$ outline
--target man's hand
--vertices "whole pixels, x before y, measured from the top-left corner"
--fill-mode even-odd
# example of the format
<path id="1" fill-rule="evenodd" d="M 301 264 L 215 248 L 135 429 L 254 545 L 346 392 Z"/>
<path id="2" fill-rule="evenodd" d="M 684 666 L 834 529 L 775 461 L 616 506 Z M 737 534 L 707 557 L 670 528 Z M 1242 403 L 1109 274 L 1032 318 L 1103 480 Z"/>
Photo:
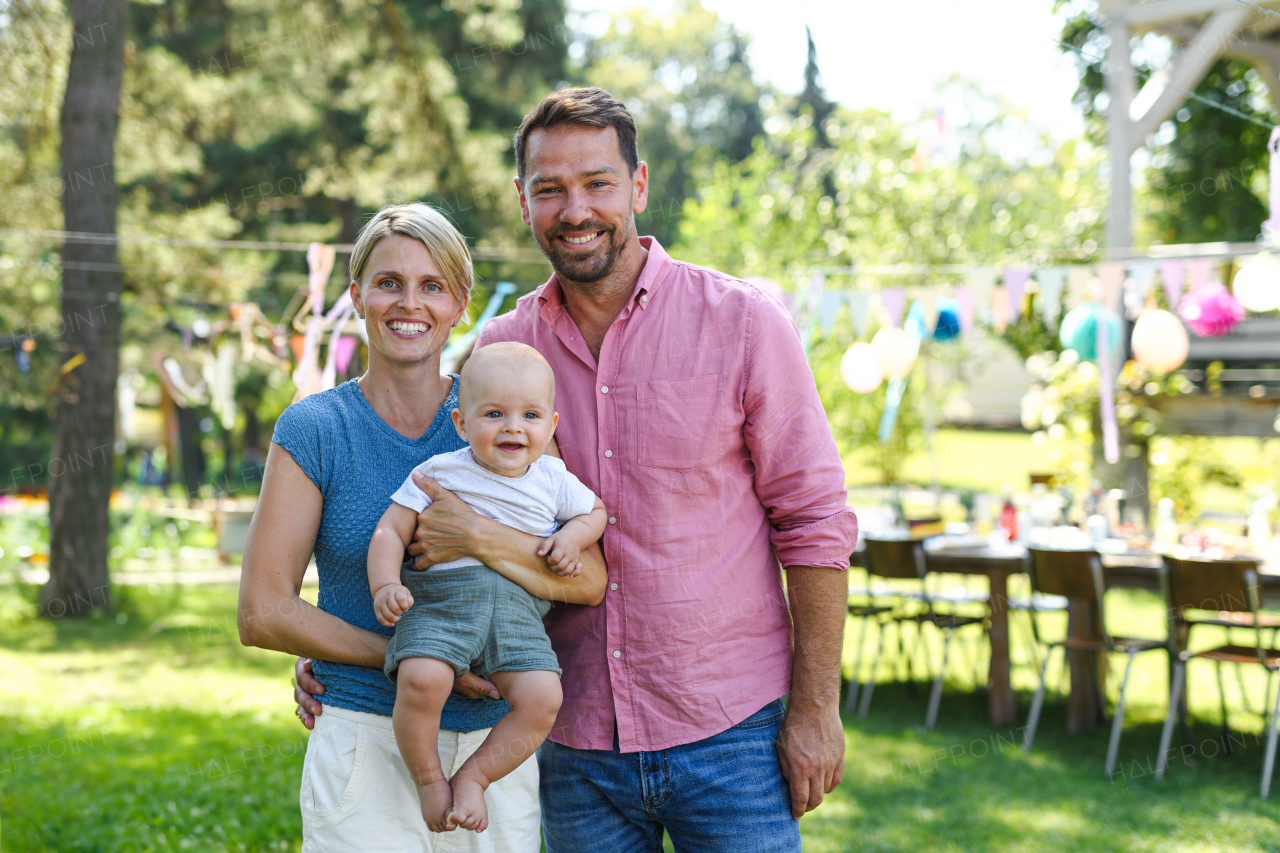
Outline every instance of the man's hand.
<path id="1" fill-rule="evenodd" d="M 295 712 L 304 726 L 310 731 L 314 728 L 315 718 L 322 714 L 323 707 L 313 694 L 322 696 L 326 689 L 314 676 L 312 669 L 313 661 L 309 658 L 298 658 L 295 663 L 294 699 L 298 706 Z M 470 670 L 454 681 L 453 691 L 469 699 L 477 699 L 483 697 L 502 699 L 501 694 L 494 684 Z"/>
<path id="2" fill-rule="evenodd" d="M 820 804 L 825 794 L 833 790 L 843 777 L 845 741 L 839 710 L 840 663 L 847 606 L 848 582 L 845 572 L 829 568 L 794 566 L 787 569 L 788 598 L 792 617 L 794 649 L 789 711 L 776 741 L 781 771 L 790 784 L 792 815 L 797 819 Z"/>
<path id="3" fill-rule="evenodd" d="M 420 513 L 413 540 L 408 547 L 409 554 L 416 557 L 414 569 L 423 570 L 434 564 L 455 560 L 470 555 L 474 549 L 472 535 L 476 522 L 482 518 L 455 495 L 425 475 L 414 473 L 414 481 L 432 500 L 432 504 Z"/>
<path id="4" fill-rule="evenodd" d="M 826 793 L 830 793 L 842 781 L 844 769 L 844 732 L 837 705 L 819 705 L 793 694 L 792 702 L 779 734 L 776 747 L 782 773 L 790 785 L 792 815 L 797 820 L 820 805 Z"/>
<path id="5" fill-rule="evenodd" d="M 550 569 L 558 575 L 563 576 L 575 577 L 581 573 L 582 567 L 580 560 L 580 548 L 572 536 L 562 535 L 559 531 L 546 539 L 538 549 L 537 554 L 545 558 Z"/>
<path id="6" fill-rule="evenodd" d="M 325 688 L 314 676 L 312 671 L 313 659 L 300 657 L 295 662 L 294 697 L 297 707 L 295 713 L 308 730 L 314 729 L 315 718 L 322 713 L 322 705 L 314 696 L 324 694 Z"/>
<path id="7" fill-rule="evenodd" d="M 391 627 L 398 623 L 399 619 L 414 603 L 413 596 L 406 586 L 396 583 L 381 586 L 374 595 L 374 608 L 377 619 L 384 626 Z"/>

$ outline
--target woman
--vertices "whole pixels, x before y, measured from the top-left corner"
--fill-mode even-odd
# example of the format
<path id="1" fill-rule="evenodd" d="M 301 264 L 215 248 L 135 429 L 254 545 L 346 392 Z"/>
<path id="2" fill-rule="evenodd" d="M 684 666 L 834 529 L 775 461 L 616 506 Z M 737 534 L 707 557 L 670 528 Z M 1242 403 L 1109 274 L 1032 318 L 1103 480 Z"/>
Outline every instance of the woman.
<path id="1" fill-rule="evenodd" d="M 440 350 L 465 314 L 474 273 L 464 239 L 440 213 L 423 203 L 385 207 L 361 230 L 350 259 L 351 298 L 369 336 L 369 368 L 362 377 L 290 405 L 278 421 L 244 555 L 239 614 L 241 642 L 314 659 L 314 673 L 326 687 L 305 757 L 300 797 L 305 851 L 437 850 L 443 836 L 428 833 L 408 772 L 396 748 L 391 721 L 395 687 L 381 671 L 390 631 L 375 619 L 366 572 L 367 546 L 378 519 L 408 471 L 429 456 L 463 447 L 449 416 L 457 401 L 457 376 L 440 374 Z M 559 578 L 535 554 L 539 540 L 475 517 L 480 536 L 455 544 L 536 595 L 576 603 L 596 603 L 603 594 L 604 566 L 596 550 L 578 578 Z M 533 758 L 488 790 L 491 826 L 483 835 L 455 830 L 449 850 L 538 850 L 537 766 Z M 506 709 L 493 686 L 470 672 L 460 680 L 441 717 L 440 758 L 447 773 L 460 766 Z M 299 598 L 304 572 L 313 552 L 320 579 L 318 607 Z"/>

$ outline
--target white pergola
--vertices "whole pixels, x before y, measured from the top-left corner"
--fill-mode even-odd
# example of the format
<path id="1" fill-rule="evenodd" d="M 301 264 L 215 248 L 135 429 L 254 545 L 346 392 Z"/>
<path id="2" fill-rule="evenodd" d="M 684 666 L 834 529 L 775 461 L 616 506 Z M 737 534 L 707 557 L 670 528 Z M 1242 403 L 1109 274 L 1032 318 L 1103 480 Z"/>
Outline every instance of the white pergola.
<path id="1" fill-rule="evenodd" d="M 1111 166 L 1111 195 L 1107 231 L 1107 245 L 1110 256 L 1127 256 L 1132 245 L 1132 194 L 1130 158 L 1161 125 L 1176 113 L 1216 60 L 1223 57 L 1237 58 L 1253 64 L 1266 82 L 1274 102 L 1280 108 L 1280 18 L 1262 9 L 1280 12 L 1279 0 L 1114 0 L 1098 0 L 1109 42 L 1104 69 L 1110 101 L 1108 113 L 1108 143 Z M 1139 90 L 1130 52 L 1130 37 L 1153 31 L 1170 37 L 1178 46 L 1164 66 L 1148 77 Z"/>

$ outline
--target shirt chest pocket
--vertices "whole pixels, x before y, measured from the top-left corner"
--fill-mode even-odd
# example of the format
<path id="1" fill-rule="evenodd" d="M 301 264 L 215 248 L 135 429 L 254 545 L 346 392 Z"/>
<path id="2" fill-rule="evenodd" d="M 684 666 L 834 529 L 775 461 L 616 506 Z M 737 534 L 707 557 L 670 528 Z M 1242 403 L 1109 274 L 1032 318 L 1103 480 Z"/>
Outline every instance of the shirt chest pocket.
<path id="1" fill-rule="evenodd" d="M 695 469 L 713 463 L 722 455 L 732 416 L 732 409 L 725 398 L 725 374 L 715 374 L 678 379 L 655 380 L 638 385 L 637 395 L 640 411 L 639 463 L 644 466 L 677 470 Z"/>

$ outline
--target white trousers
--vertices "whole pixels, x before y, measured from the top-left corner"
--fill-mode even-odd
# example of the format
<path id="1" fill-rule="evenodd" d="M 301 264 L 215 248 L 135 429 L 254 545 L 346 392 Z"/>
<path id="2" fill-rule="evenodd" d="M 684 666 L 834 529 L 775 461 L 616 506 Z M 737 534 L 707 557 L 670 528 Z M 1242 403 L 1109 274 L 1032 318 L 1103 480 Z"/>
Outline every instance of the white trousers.
<path id="1" fill-rule="evenodd" d="M 540 846 L 539 774 L 535 755 L 487 789 L 485 796 L 490 826 L 481 834 L 462 829 L 437 834 L 429 831 L 423 819 L 417 794 L 396 744 L 391 718 L 326 705 L 310 736 L 304 762 L 300 799 L 303 822 L 303 853 L 403 853 L 538 853 Z M 444 773 L 450 777 L 483 742 L 490 729 L 467 733 L 440 731 L 439 752 Z"/>

